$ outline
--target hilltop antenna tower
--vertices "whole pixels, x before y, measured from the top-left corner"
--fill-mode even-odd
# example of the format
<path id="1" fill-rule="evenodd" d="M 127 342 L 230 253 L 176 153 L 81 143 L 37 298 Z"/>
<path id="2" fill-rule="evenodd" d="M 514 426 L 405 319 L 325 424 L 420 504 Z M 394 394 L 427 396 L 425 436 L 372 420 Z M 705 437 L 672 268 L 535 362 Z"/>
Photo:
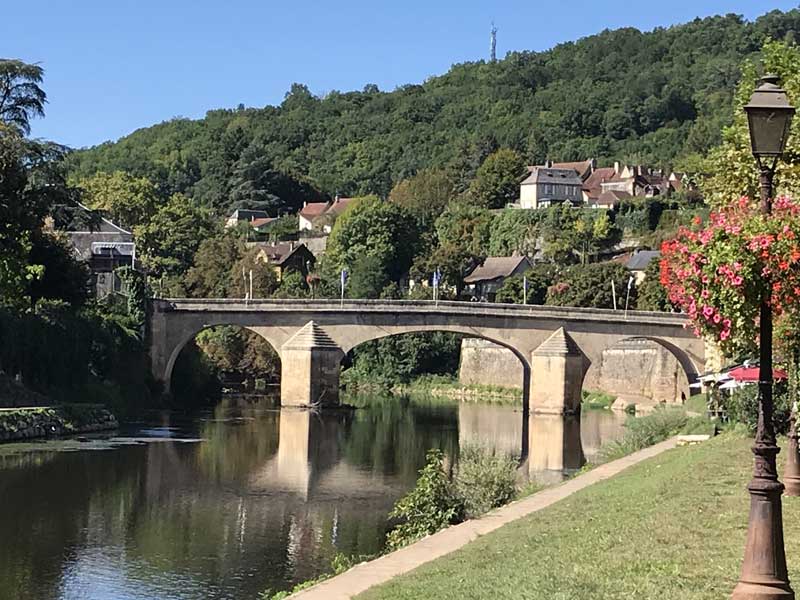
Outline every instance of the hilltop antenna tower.
<path id="1" fill-rule="evenodd" d="M 497 29 L 493 21 L 492 24 L 490 38 L 490 62 L 496 62 L 496 49 Z"/>

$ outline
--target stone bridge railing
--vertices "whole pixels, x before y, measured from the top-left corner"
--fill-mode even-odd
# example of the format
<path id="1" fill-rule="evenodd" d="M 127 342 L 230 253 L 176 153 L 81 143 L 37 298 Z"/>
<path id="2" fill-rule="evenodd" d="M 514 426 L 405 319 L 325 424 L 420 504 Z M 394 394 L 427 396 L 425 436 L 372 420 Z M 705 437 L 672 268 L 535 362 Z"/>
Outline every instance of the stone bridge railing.
<path id="1" fill-rule="evenodd" d="M 447 331 L 490 340 L 511 350 L 523 364 L 523 396 L 533 409 L 545 412 L 572 412 L 579 405 L 582 382 L 589 365 L 599 360 L 603 350 L 626 338 L 639 337 L 654 340 L 670 350 L 679 359 L 690 381 L 703 365 L 705 346 L 684 327 L 688 320 L 683 314 L 523 305 L 442 301 L 370 300 L 303 300 L 168 299 L 153 300 L 150 323 L 153 375 L 168 387 L 174 362 L 183 346 L 202 329 L 220 325 L 237 325 L 254 331 L 270 342 L 280 355 L 282 367 L 282 403 L 298 405 L 338 402 L 338 364 L 345 353 L 359 344 L 386 336 L 412 332 Z"/>

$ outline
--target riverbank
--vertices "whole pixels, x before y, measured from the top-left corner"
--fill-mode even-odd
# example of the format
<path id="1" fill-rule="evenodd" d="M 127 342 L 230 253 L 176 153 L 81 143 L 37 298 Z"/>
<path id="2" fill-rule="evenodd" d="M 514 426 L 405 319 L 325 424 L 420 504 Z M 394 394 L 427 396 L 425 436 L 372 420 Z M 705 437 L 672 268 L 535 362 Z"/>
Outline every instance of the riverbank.
<path id="1" fill-rule="evenodd" d="M 0 442 L 25 440 L 115 429 L 118 425 L 117 419 L 108 409 L 99 405 L 89 405 L 71 404 L 46 407 L 24 407 L 0 409 Z"/>
<path id="2" fill-rule="evenodd" d="M 561 598 L 646 599 L 679 598 L 683 600 L 710 600 L 728 596 L 738 578 L 745 541 L 749 500 L 745 487 L 752 469 L 751 439 L 729 432 L 700 445 L 677 448 L 631 468 L 616 477 L 593 485 L 550 507 L 485 536 L 455 552 L 358 596 L 360 600 L 477 598 L 481 597 L 547 599 Z M 800 573 L 800 498 L 783 498 L 786 548 L 791 580 L 798 581 Z"/>

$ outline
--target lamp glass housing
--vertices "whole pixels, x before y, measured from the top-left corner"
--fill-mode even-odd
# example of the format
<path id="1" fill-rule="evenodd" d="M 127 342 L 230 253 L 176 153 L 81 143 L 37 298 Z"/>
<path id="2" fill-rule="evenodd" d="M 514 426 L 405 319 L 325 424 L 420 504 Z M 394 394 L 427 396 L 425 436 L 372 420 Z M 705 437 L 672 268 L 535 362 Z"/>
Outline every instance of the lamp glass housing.
<path id="1" fill-rule="evenodd" d="M 767 74 L 753 94 L 748 105 L 744 106 L 748 119 L 748 124 L 752 150 L 755 157 L 780 157 L 784 152 L 789 133 L 790 126 L 795 109 L 789 102 L 785 91 L 778 84 L 778 77 Z"/>

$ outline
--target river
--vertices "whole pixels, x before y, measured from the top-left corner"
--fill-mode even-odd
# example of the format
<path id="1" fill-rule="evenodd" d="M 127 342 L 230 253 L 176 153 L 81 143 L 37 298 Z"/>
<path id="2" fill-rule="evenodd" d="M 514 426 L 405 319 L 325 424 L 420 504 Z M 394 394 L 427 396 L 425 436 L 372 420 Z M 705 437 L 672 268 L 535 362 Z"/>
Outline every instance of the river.
<path id="1" fill-rule="evenodd" d="M 482 442 L 516 455 L 527 453 L 529 474 L 558 478 L 561 472 L 547 468 L 576 462 L 582 453 L 591 459 L 603 442 L 620 436 L 624 418 L 607 411 L 584 411 L 579 423 L 555 417 L 535 417 L 526 425 L 518 408 L 497 405 L 414 400 L 395 397 L 362 400 L 363 408 L 315 415 L 306 412 L 274 409 L 267 400 L 260 403 L 230 398 L 212 411 L 190 416 L 158 414 L 142 422 L 128 424 L 113 435 L 0 446 L 0 600 L 251 600 L 268 588 L 279 592 L 328 570 L 334 554 L 363 555 L 379 552 L 388 524 L 387 515 L 396 499 L 413 486 L 428 448 L 441 448 L 452 461 L 463 444 Z"/>

